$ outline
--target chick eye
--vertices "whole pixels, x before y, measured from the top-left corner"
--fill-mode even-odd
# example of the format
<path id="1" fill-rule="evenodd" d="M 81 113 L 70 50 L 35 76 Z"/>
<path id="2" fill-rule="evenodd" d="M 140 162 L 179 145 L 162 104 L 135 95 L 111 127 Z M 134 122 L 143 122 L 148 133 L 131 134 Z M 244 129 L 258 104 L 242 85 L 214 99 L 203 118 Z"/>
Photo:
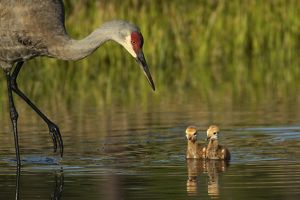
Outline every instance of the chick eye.
<path id="1" fill-rule="evenodd" d="M 216 132 L 212 133 L 215 135 L 218 133 Z"/>

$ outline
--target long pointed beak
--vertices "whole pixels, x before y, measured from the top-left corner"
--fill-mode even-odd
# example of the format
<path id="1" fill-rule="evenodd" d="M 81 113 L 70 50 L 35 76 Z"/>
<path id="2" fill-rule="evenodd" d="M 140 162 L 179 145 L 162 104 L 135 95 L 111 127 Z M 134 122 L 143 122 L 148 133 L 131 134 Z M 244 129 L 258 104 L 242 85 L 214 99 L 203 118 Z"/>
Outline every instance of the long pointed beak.
<path id="1" fill-rule="evenodd" d="M 152 78 L 151 74 L 149 70 L 148 66 L 144 57 L 144 55 L 142 51 L 140 51 L 137 55 L 137 59 L 136 57 L 138 64 L 139 62 L 140 66 L 144 73 L 150 85 L 153 90 L 154 92 L 155 90 L 155 86 L 153 81 Z"/>

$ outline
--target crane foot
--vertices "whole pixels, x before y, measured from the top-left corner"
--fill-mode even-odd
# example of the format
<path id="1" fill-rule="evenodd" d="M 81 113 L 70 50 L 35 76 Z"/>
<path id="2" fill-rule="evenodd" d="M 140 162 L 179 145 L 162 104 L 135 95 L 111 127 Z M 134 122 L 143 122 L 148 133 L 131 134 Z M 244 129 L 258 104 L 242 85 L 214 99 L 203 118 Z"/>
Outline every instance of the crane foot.
<path id="1" fill-rule="evenodd" d="M 49 130 L 49 134 L 51 135 L 53 142 L 54 148 L 54 152 L 58 151 L 57 150 L 57 146 L 59 146 L 60 152 L 61 157 L 63 157 L 63 141 L 61 136 L 60 131 L 57 125 L 51 122 L 51 123 L 48 124 Z"/>

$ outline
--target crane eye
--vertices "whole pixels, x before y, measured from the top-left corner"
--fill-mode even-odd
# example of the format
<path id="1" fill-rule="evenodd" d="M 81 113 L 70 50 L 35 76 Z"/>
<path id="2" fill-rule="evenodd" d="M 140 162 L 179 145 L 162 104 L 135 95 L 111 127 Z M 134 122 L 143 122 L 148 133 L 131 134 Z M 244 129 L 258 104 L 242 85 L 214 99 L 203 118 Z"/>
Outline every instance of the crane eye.
<path id="1" fill-rule="evenodd" d="M 218 133 L 216 132 L 212 133 L 215 135 Z"/>
<path id="2" fill-rule="evenodd" d="M 132 45 L 135 45 L 136 43 L 137 42 L 133 40 L 131 41 Z"/>

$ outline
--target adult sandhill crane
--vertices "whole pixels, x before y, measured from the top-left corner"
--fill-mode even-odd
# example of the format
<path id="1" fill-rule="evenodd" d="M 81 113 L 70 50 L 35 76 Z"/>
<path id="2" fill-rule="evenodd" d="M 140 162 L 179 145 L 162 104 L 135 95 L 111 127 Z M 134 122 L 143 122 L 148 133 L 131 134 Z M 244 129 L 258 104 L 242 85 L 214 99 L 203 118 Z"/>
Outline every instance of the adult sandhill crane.
<path id="1" fill-rule="evenodd" d="M 55 153 L 58 145 L 60 149 L 60 155 L 63 156 L 63 143 L 58 126 L 54 123 L 40 111 L 18 87 L 16 80 L 22 66 L 24 62 L 38 56 L 46 56 L 64 60 L 78 60 L 84 58 L 89 55 L 106 41 L 112 40 L 122 45 L 137 61 L 140 65 L 147 79 L 153 90 L 156 90 L 142 50 L 143 42 L 143 38 L 139 28 L 132 24 L 124 21 L 110 21 L 105 23 L 85 38 L 81 40 L 75 40 L 69 37 L 65 30 L 64 19 L 64 6 L 62 0 L 0 0 L 0 65 L 6 75 L 8 92 L 10 116 L 13 128 L 17 165 L 20 166 L 20 156 L 19 152 L 17 124 L 18 114 L 14 104 L 12 92 L 16 93 L 20 97 L 43 119 L 48 126 L 54 145 Z"/>

